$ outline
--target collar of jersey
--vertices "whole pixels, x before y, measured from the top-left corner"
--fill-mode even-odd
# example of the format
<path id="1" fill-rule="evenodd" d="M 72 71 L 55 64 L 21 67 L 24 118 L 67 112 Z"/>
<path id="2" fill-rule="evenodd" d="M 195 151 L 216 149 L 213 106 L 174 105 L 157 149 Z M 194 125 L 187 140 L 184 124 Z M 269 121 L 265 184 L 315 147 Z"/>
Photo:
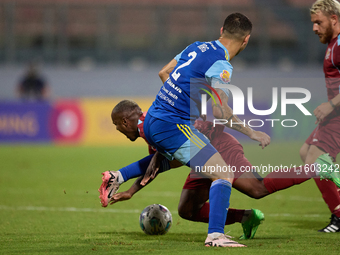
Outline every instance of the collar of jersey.
<path id="1" fill-rule="evenodd" d="M 223 49 L 224 49 L 227 54 L 228 58 L 227 60 L 228 62 L 230 58 L 229 53 L 226 47 L 218 40 L 215 41 L 217 45 L 218 45 Z"/>
<path id="2" fill-rule="evenodd" d="M 143 123 L 144 122 L 139 119 L 138 122 L 137 126 Z M 138 129 L 139 135 L 141 131 L 138 127 Z"/>

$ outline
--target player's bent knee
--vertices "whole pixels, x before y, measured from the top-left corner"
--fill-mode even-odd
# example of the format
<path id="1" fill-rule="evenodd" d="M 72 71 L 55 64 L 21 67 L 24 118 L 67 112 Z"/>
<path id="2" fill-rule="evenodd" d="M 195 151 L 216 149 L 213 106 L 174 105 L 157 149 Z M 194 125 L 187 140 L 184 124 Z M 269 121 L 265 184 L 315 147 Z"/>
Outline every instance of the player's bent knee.
<path id="1" fill-rule="evenodd" d="M 236 179 L 233 185 L 234 188 L 252 198 L 256 199 L 260 199 L 269 194 L 269 193 L 267 189 L 264 184 L 263 178 L 259 175 L 256 173 L 245 173 L 245 174 L 241 176 L 244 178 L 240 178 Z"/>
<path id="2" fill-rule="evenodd" d="M 249 196 L 252 198 L 256 199 L 260 199 L 267 195 L 268 195 L 268 191 L 266 189 L 265 191 L 261 189 L 253 189 L 248 193 L 248 197 Z"/>
<path id="3" fill-rule="evenodd" d="M 178 208 L 178 213 L 180 217 L 184 219 L 189 220 L 192 218 L 193 214 L 192 210 L 188 209 L 190 208 L 185 207 L 185 205 L 179 205 Z"/>
<path id="4" fill-rule="evenodd" d="M 263 180 L 261 181 L 256 182 L 256 184 L 255 188 L 253 188 L 251 193 L 251 197 L 255 199 L 260 199 L 270 194 L 266 187 L 265 186 Z"/>
<path id="5" fill-rule="evenodd" d="M 189 220 L 192 217 L 193 213 L 193 208 L 190 200 L 183 198 L 183 194 L 182 193 L 181 199 L 178 205 L 178 213 L 181 218 Z"/>

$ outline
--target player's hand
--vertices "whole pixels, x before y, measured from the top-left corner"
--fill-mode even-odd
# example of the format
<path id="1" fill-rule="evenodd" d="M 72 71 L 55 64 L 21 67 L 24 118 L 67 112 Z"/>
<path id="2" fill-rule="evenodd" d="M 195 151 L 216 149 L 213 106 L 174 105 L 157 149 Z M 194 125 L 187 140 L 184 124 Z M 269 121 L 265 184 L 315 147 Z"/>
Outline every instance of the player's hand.
<path id="1" fill-rule="evenodd" d="M 252 139 L 261 143 L 259 144 L 262 148 L 263 149 L 268 145 L 270 144 L 270 136 L 263 132 L 259 131 L 253 131 L 252 135 L 249 137 Z"/>
<path id="2" fill-rule="evenodd" d="M 156 152 L 154 156 L 152 158 L 146 171 L 144 175 L 144 177 L 140 183 L 143 187 L 144 186 L 148 183 L 150 179 L 154 179 L 155 178 L 160 167 L 161 161 L 165 158 L 160 153 Z"/>
<path id="3" fill-rule="evenodd" d="M 332 112 L 334 108 L 333 108 L 329 102 L 325 102 L 318 106 L 313 112 L 316 117 L 315 125 L 316 124 L 320 122 L 328 115 Z"/>
<path id="4" fill-rule="evenodd" d="M 132 196 L 128 191 L 124 191 L 124 192 L 117 193 L 113 195 L 110 201 L 110 205 L 111 205 L 117 202 L 122 201 L 129 200 Z"/>

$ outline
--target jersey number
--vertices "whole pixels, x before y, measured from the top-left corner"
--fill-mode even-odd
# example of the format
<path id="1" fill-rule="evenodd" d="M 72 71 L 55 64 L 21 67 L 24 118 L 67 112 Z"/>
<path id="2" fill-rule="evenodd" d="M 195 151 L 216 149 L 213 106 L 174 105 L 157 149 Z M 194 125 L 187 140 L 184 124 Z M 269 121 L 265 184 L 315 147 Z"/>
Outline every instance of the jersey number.
<path id="1" fill-rule="evenodd" d="M 178 78 L 179 78 L 181 74 L 177 72 L 179 71 L 178 70 L 189 65 L 192 61 L 196 58 L 197 54 L 194 50 L 187 55 L 191 58 L 189 60 L 181 65 L 172 73 L 172 77 L 176 82 Z"/>

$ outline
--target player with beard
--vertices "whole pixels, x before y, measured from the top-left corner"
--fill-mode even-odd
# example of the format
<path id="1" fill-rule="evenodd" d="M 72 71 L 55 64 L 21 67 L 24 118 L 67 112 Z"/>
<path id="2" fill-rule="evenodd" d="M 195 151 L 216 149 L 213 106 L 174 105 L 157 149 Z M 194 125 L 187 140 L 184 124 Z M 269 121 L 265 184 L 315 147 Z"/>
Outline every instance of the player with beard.
<path id="1" fill-rule="evenodd" d="M 310 10 L 311 16 L 311 20 L 313 23 L 313 30 L 319 37 L 320 42 L 324 44 L 328 44 L 324 60 L 323 67 L 327 92 L 328 101 L 318 106 L 314 111 L 317 126 L 302 146 L 300 150 L 300 154 L 301 158 L 305 164 L 309 164 L 313 162 L 322 154 L 327 153 L 335 160 L 337 155 L 340 151 L 340 97 L 339 93 L 340 89 L 340 14 L 340 4 L 335 0 L 318 0 L 312 6 Z M 335 184 L 329 183 L 325 180 L 314 179 L 322 195 L 332 214 L 330 223 L 324 228 L 319 230 L 319 232 L 340 232 L 340 191 Z"/>

